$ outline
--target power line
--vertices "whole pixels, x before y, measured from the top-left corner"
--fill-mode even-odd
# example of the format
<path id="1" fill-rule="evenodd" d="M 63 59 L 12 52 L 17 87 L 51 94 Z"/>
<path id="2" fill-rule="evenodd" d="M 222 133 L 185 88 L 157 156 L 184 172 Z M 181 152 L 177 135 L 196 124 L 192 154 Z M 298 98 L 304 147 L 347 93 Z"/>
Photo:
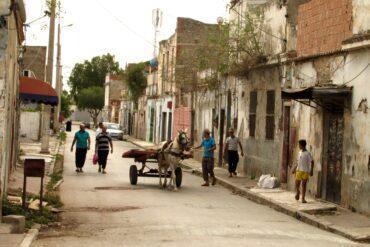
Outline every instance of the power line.
<path id="1" fill-rule="evenodd" d="M 258 29 L 264 33 L 270 36 L 285 42 L 286 42 L 288 41 L 284 38 L 279 37 L 264 30 L 257 25 L 253 24 L 255 23 L 250 23 L 252 24 Z M 234 11 L 234 12 L 240 17 L 245 21 L 247 21 L 247 18 L 240 13 L 236 10 L 234 8 L 230 10 Z"/>
<path id="2" fill-rule="evenodd" d="M 370 63 L 368 63 L 366 67 L 365 65 L 365 67 L 360 73 L 350 80 L 342 84 L 342 86 L 344 86 L 353 81 L 363 74 L 367 69 L 368 67 L 369 69 Z"/>
<path id="3" fill-rule="evenodd" d="M 140 38 L 147 43 L 151 48 L 153 45 L 152 41 L 150 41 L 145 37 L 140 34 L 133 29 L 124 22 L 111 11 L 108 9 L 102 4 L 97 0 L 95 0 L 97 4 L 98 4 L 109 14 L 128 30 L 138 37 Z"/>

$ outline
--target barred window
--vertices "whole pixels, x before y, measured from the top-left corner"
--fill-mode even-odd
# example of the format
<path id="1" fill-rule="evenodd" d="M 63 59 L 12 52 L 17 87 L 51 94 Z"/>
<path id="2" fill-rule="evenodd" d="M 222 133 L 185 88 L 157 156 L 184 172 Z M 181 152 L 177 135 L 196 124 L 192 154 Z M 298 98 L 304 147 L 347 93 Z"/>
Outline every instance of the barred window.
<path id="1" fill-rule="evenodd" d="M 266 113 L 266 139 L 268 140 L 272 140 L 274 139 L 275 125 L 275 91 L 273 90 L 268 90 L 266 96 L 267 96 Z"/>
<path id="2" fill-rule="evenodd" d="M 257 91 L 253 91 L 251 93 L 250 91 L 250 96 L 249 115 L 249 136 L 251 137 L 255 137 L 256 127 L 256 123 L 257 105 Z"/>

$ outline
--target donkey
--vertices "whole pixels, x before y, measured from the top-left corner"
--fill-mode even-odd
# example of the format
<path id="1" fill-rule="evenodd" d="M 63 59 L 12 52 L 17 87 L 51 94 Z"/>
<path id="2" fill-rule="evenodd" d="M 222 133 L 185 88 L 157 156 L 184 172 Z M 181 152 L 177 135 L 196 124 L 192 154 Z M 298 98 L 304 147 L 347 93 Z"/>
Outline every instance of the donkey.
<path id="1" fill-rule="evenodd" d="M 177 190 L 176 180 L 176 176 L 175 172 L 179 164 L 180 160 L 182 160 L 184 156 L 184 151 L 186 151 L 190 148 L 188 146 L 190 142 L 189 138 L 187 136 L 187 130 L 178 130 L 178 135 L 174 141 L 167 141 L 162 147 L 159 151 L 158 155 L 159 175 L 159 182 L 160 188 L 165 188 L 167 185 L 167 178 L 168 170 L 171 170 L 170 186 L 172 185 L 175 191 Z M 164 185 L 162 182 L 162 174 L 164 174 Z"/>

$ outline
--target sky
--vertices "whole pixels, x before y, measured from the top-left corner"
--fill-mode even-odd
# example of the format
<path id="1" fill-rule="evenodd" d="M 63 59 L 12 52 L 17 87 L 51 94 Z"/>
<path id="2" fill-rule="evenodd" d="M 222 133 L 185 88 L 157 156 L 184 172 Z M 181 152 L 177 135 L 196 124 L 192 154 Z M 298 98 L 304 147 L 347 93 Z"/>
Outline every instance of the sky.
<path id="1" fill-rule="evenodd" d="M 153 57 L 154 43 L 154 28 L 152 24 L 152 10 L 158 8 L 163 11 L 163 23 L 158 40 L 166 39 L 174 33 L 177 17 L 187 17 L 208 23 L 216 23 L 217 17 L 228 17 L 226 6 L 230 0 L 61 0 L 62 4 L 62 59 L 64 83 L 64 88 L 68 89 L 66 82 L 75 63 L 82 62 L 93 57 L 109 53 L 113 54 L 123 68 L 127 63 L 131 63 L 149 60 Z M 26 45 L 35 45 L 48 46 L 48 27 L 49 19 L 46 17 L 31 24 L 26 31 Z M 41 17 L 46 9 L 45 0 L 25 0 L 27 15 L 27 23 Z"/>

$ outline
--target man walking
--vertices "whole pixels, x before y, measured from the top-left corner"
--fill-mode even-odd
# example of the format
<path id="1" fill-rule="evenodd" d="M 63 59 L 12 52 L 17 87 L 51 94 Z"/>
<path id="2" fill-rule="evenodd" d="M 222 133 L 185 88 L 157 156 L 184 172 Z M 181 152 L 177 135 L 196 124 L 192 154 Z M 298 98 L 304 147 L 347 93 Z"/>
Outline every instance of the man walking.
<path id="1" fill-rule="evenodd" d="M 206 128 L 203 132 L 203 140 L 200 146 L 198 147 L 192 148 L 194 149 L 198 149 L 202 147 L 204 148 L 202 163 L 202 170 L 204 182 L 205 183 L 201 186 L 209 186 L 209 175 L 212 179 L 212 185 L 216 185 L 216 179 L 214 173 L 214 151 L 216 150 L 216 146 L 215 141 L 210 135 L 210 131 Z"/>
<path id="2" fill-rule="evenodd" d="M 243 148 L 241 143 L 238 137 L 236 137 L 234 133 L 234 129 L 230 128 L 229 131 L 229 136 L 226 141 L 225 149 L 224 150 L 224 154 L 227 155 L 229 172 L 229 177 L 232 177 L 233 175 L 237 176 L 237 175 L 236 171 L 239 160 L 238 147 L 239 145 L 241 152 L 241 156 L 244 156 Z"/>
<path id="3" fill-rule="evenodd" d="M 107 128 L 106 126 L 102 126 L 101 130 L 103 130 L 96 136 L 95 152 L 98 156 L 98 160 L 99 168 L 98 172 L 103 172 L 101 173 L 106 174 L 106 170 L 105 172 L 107 162 L 107 158 L 109 153 L 109 149 L 110 149 L 112 154 L 113 152 L 113 145 L 112 140 L 108 133 L 107 132 Z"/>
<path id="4" fill-rule="evenodd" d="M 85 130 L 85 126 L 84 124 L 80 124 L 80 130 L 75 133 L 74 139 L 72 143 L 71 150 L 71 152 L 73 152 L 73 148 L 76 142 L 76 151 L 75 156 L 76 172 L 79 173 L 84 171 L 82 169 L 85 163 L 87 151 L 90 149 L 90 142 L 91 144 L 89 133 Z"/>

